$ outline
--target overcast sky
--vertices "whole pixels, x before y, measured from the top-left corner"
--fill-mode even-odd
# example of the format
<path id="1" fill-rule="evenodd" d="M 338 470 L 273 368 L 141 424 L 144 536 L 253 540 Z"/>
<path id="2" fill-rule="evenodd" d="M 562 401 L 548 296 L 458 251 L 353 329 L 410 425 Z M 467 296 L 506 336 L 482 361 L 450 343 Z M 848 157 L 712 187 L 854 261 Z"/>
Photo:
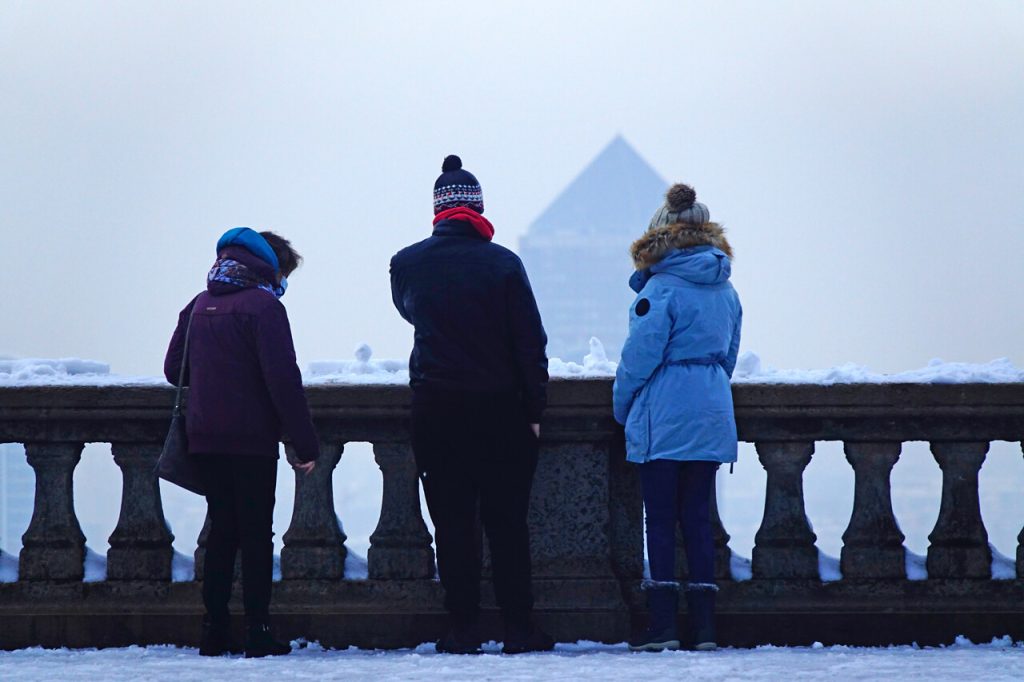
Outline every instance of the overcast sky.
<path id="1" fill-rule="evenodd" d="M 744 346 L 778 367 L 812 367 L 854 360 L 885 371 L 921 366 L 932 357 L 980 362 L 1005 355 L 1024 365 L 1020 340 L 1024 229 L 1024 2 L 923 3 L 443 2 L 426 3 L 28 2 L 0 1 L 0 216 L 5 262 L 0 271 L 0 352 L 23 356 L 76 356 L 105 360 L 119 373 L 158 373 L 177 311 L 202 287 L 218 234 L 236 224 L 281 231 L 308 257 L 286 297 L 301 361 L 348 357 L 359 342 L 369 342 L 379 357 L 403 357 L 411 346 L 411 332 L 389 303 L 387 264 L 394 251 L 430 232 L 432 186 L 444 154 L 457 152 L 480 180 L 499 241 L 513 247 L 533 219 L 614 135 L 621 132 L 667 181 L 689 181 L 728 229 L 738 255 L 733 272 L 746 310 Z"/>
<path id="2" fill-rule="evenodd" d="M 530 223 L 614 135 L 621 133 L 668 182 L 689 181 L 727 229 L 737 253 L 733 277 L 745 306 L 744 346 L 777 367 L 819 367 L 852 361 L 888 372 L 922 366 L 932 357 L 977 362 L 1006 356 L 1023 366 L 1021 302 L 1024 296 L 1024 2 L 429 2 L 0 2 L 0 354 L 101 359 L 123 374 L 158 374 L 177 312 L 203 287 L 218 235 L 235 225 L 277 230 L 308 258 L 285 297 L 301 362 L 349 357 L 357 344 L 368 341 L 380 357 L 405 357 L 412 331 L 391 308 L 386 268 L 391 254 L 430 233 L 431 189 L 445 154 L 457 153 L 480 180 L 498 241 L 513 248 Z M 120 480 L 105 468 L 104 480 L 115 516 Z M 928 504 L 937 506 L 937 467 L 929 461 Z M 842 495 L 852 495 L 852 478 L 841 464 Z M 377 502 L 370 500 L 362 523 L 372 529 Z M 1019 514 L 1002 531 L 1008 550 Z M 748 508 L 756 528 L 756 500 Z"/>

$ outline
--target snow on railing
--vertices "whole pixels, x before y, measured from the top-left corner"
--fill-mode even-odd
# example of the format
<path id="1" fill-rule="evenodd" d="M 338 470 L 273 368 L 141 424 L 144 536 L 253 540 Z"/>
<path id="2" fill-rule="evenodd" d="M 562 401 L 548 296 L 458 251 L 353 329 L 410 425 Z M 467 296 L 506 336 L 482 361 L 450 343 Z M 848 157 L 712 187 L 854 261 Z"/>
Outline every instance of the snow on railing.
<path id="1" fill-rule="evenodd" d="M 986 363 L 947 362 L 934 358 L 925 367 L 889 374 L 876 372 L 863 365 L 850 362 L 826 369 L 778 369 L 766 364 L 756 352 L 746 351 L 738 357 L 732 383 L 833 385 L 842 384 L 887 384 L 1024 383 L 1024 369 L 1017 368 L 1005 357 Z M 123 376 L 111 373 L 109 364 L 91 360 L 67 359 L 0 359 L 0 386 L 90 385 L 103 386 L 126 385 L 166 385 L 162 377 L 140 376 Z M 374 359 L 371 347 L 364 343 L 357 347 L 352 360 L 324 360 L 309 363 L 303 378 L 308 385 L 401 385 L 409 382 L 408 359 Z M 589 342 L 590 350 L 581 363 L 555 358 L 549 359 L 549 372 L 552 378 L 614 378 L 618 363 L 609 359 L 601 341 L 594 336 Z"/>

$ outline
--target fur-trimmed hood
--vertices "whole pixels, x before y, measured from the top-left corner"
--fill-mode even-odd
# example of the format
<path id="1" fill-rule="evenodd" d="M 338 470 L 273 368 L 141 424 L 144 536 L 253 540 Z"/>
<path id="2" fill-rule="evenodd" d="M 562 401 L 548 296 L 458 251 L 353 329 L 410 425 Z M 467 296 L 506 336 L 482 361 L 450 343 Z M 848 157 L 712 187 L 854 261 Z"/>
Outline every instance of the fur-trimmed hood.
<path id="1" fill-rule="evenodd" d="M 638 271 L 646 269 L 658 263 L 674 250 L 683 249 L 699 246 L 712 246 L 722 251 L 731 259 L 733 255 L 731 246 L 726 238 L 724 229 L 719 223 L 710 222 L 699 225 L 684 223 L 676 223 L 649 230 L 640 238 L 633 243 L 630 250 L 634 265 Z"/>

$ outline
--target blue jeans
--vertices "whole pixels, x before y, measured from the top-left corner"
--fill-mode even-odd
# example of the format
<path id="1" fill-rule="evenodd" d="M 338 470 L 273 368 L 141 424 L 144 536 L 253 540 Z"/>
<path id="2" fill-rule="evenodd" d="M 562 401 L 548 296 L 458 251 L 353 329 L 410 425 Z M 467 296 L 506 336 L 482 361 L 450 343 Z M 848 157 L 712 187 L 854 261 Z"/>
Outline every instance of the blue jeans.
<path id="1" fill-rule="evenodd" d="M 714 542 L 710 521 L 710 499 L 719 463 L 707 461 L 654 460 L 639 465 L 646 516 L 647 547 L 651 579 L 657 581 L 675 581 L 676 523 L 681 524 L 686 552 L 690 583 L 714 583 Z"/>

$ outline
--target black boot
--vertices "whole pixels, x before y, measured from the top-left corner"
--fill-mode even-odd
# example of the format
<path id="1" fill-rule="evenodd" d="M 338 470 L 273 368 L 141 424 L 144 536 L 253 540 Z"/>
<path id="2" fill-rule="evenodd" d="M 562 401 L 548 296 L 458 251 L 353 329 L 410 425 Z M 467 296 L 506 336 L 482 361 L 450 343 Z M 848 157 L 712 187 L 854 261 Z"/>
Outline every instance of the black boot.
<path id="1" fill-rule="evenodd" d="M 232 640 L 230 624 L 230 618 L 222 618 L 214 619 L 207 613 L 203 618 L 199 651 L 200 656 L 220 656 L 226 654 L 241 654 L 243 649 Z"/>
<path id="2" fill-rule="evenodd" d="M 264 620 L 248 623 L 245 647 L 245 658 L 258 658 L 270 656 L 279 656 L 291 653 L 290 645 L 277 641 L 273 636 L 269 624 Z"/>
<path id="3" fill-rule="evenodd" d="M 481 654 L 481 638 L 477 618 L 452 618 L 448 631 L 436 644 L 437 653 L 460 654 Z"/>
<path id="4" fill-rule="evenodd" d="M 696 589 L 692 586 L 686 591 L 687 609 L 687 618 L 689 627 L 690 645 L 694 650 L 703 651 L 709 651 L 717 648 L 714 619 L 716 590 L 712 584 L 701 584 Z"/>
<path id="5" fill-rule="evenodd" d="M 553 638 L 534 624 L 529 613 L 524 614 L 510 614 L 505 616 L 505 635 L 503 649 L 504 654 L 515 654 L 550 651 L 554 649 L 555 642 Z"/>
<path id="6" fill-rule="evenodd" d="M 641 635 L 630 640 L 629 646 L 632 651 L 661 651 L 666 649 L 673 650 L 678 649 L 680 645 L 676 621 L 678 608 L 678 587 L 672 584 L 667 585 L 653 585 L 647 588 L 647 598 L 650 615 L 649 625 Z"/>

